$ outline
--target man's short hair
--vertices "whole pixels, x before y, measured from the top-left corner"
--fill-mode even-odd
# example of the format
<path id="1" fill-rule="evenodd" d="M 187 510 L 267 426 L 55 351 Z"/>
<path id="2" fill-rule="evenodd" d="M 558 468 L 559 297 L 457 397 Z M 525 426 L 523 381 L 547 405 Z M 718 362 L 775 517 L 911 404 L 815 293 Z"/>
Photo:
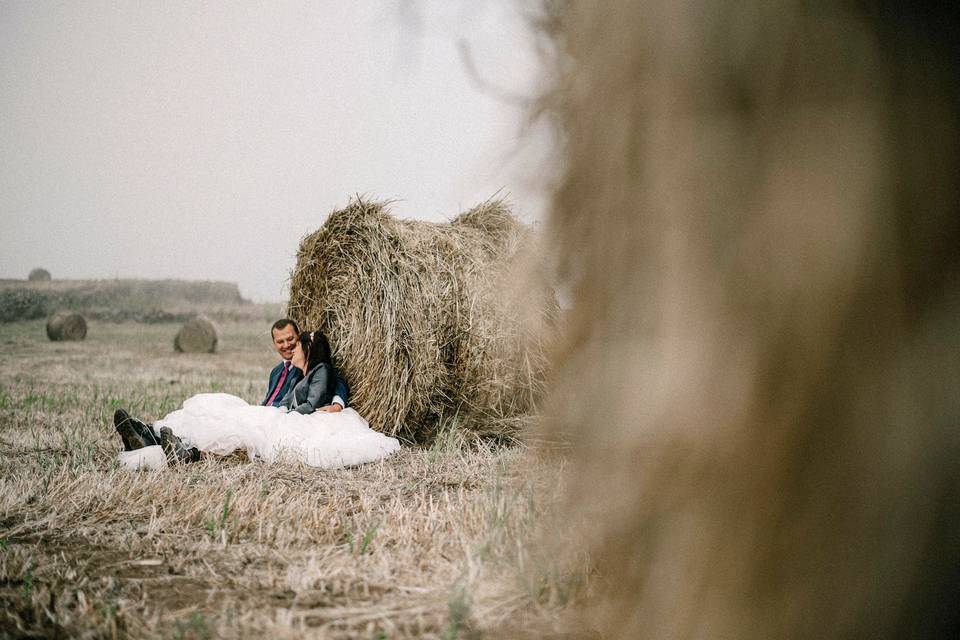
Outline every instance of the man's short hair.
<path id="1" fill-rule="evenodd" d="M 273 332 L 277 330 L 282 330 L 288 326 L 293 326 L 295 332 L 298 338 L 300 334 L 300 330 L 296 322 L 291 319 L 287 318 L 282 318 L 273 323 L 271 330 L 271 336 L 273 336 Z"/>

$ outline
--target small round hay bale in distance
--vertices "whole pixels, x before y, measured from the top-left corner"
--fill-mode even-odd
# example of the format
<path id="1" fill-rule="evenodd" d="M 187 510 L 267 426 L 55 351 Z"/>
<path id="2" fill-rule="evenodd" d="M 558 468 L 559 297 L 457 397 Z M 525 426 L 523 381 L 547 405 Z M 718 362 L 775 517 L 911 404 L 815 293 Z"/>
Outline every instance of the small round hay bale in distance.
<path id="1" fill-rule="evenodd" d="M 187 353 L 215 353 L 218 337 L 216 329 L 211 321 L 203 317 L 197 317 L 185 323 L 176 335 L 174 342 L 175 351 Z"/>
<path id="2" fill-rule="evenodd" d="M 36 282 L 39 281 L 51 281 L 51 276 L 50 272 L 45 269 L 41 268 L 36 268 L 31 270 L 28 276 L 28 281 Z"/>
<path id="3" fill-rule="evenodd" d="M 81 314 L 70 311 L 60 310 L 49 316 L 46 327 L 48 338 L 52 341 L 79 341 L 85 339 L 87 331 L 87 325 L 85 319 Z"/>

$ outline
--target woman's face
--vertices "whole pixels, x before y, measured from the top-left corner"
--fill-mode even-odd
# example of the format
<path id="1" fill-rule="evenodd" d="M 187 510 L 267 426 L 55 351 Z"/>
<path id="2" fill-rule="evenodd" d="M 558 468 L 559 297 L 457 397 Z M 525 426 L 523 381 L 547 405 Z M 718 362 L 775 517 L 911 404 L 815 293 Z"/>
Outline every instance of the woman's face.
<path id="1" fill-rule="evenodd" d="M 291 363 L 295 366 L 301 369 L 305 369 L 306 363 L 306 354 L 305 354 L 301 343 L 297 340 L 291 359 Z"/>

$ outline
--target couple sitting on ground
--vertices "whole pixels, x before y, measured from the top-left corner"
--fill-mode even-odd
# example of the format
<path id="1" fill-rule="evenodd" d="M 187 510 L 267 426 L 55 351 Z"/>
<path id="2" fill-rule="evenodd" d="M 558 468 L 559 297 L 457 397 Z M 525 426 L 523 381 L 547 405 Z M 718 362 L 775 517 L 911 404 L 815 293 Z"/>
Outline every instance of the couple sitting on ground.
<path id="1" fill-rule="evenodd" d="M 182 407 L 150 426 L 132 417 L 121 408 L 116 411 L 113 422 L 125 445 L 120 460 L 129 466 L 163 466 L 154 464 L 160 445 L 169 463 L 197 462 L 205 454 L 227 455 L 239 449 L 246 450 L 250 457 L 271 461 L 281 457 L 324 468 L 352 465 L 383 458 L 399 448 L 398 441 L 370 429 L 366 420 L 348 406 L 349 388 L 332 363 L 328 339 L 319 331 L 300 332 L 293 320 L 283 319 L 275 322 L 271 330 L 274 347 L 283 359 L 271 372 L 266 396 L 260 405 L 251 405 L 236 396 L 220 393 L 198 394 L 185 401 Z"/>

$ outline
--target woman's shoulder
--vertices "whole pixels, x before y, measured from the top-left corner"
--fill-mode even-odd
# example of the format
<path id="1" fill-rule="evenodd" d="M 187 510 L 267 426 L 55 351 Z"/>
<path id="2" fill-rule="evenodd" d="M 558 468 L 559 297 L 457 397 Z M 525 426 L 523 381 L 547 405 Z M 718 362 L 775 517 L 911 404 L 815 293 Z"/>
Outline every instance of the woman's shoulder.
<path id="1" fill-rule="evenodd" d="M 332 370 L 327 363 L 318 363 L 308 372 L 303 381 L 308 384 L 315 380 L 319 376 L 329 375 Z"/>

